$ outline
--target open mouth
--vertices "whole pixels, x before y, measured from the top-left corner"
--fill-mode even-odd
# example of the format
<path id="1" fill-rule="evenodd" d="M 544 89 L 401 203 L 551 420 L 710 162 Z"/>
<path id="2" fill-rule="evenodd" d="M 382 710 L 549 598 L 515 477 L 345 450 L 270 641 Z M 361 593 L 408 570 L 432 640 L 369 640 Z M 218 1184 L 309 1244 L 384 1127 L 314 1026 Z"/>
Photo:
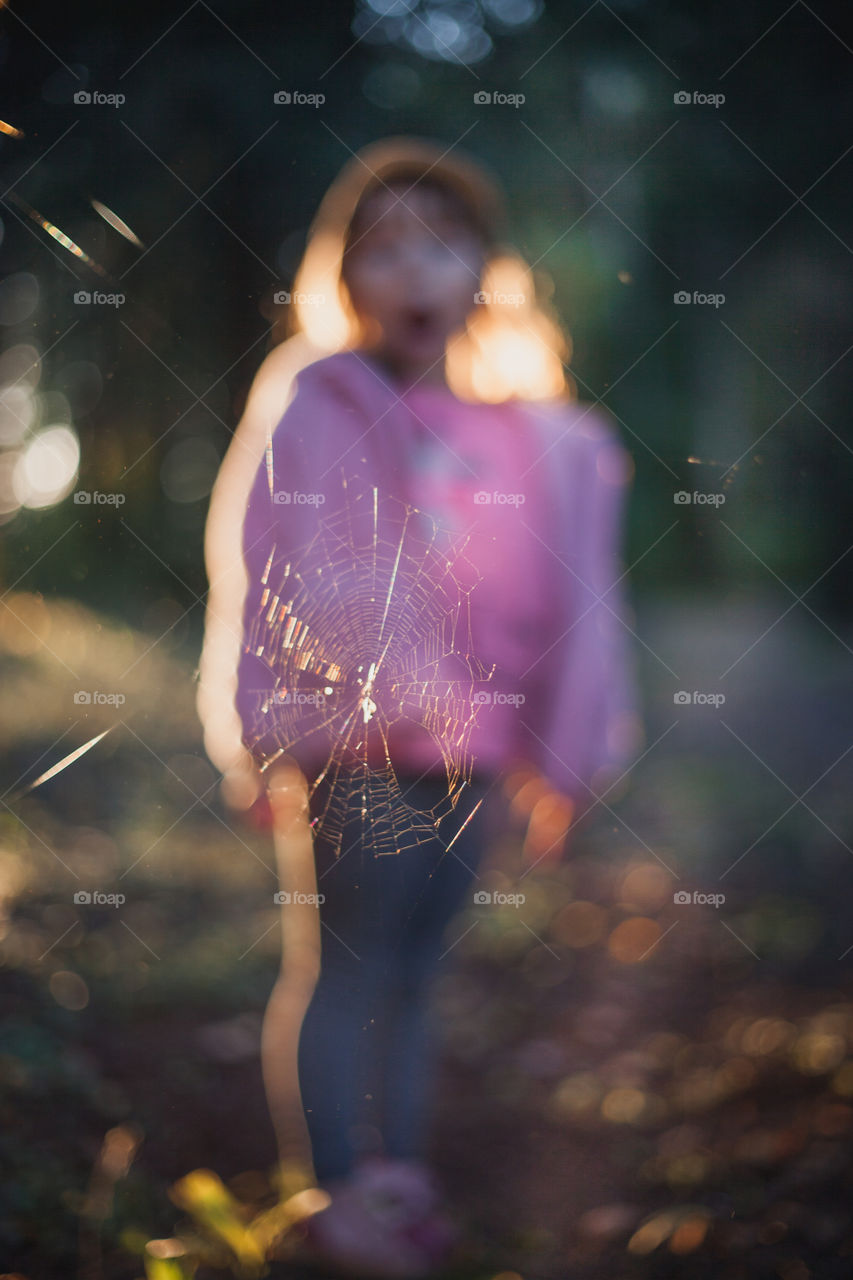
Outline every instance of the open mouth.
<path id="1" fill-rule="evenodd" d="M 405 312 L 403 316 L 403 322 L 407 331 L 418 337 L 430 335 L 436 328 L 436 318 L 435 313 L 425 308 L 413 308 Z"/>

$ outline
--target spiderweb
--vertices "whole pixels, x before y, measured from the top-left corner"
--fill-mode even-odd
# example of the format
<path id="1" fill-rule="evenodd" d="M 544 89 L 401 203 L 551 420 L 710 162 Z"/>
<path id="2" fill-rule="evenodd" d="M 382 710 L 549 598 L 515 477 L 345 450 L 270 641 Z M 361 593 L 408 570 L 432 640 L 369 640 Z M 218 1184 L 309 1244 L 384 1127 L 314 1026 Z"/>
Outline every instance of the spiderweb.
<path id="1" fill-rule="evenodd" d="M 283 558 L 273 545 L 262 576 L 259 606 L 248 628 L 246 647 L 269 670 L 269 686 L 251 695 L 251 728 L 244 739 L 265 771 L 285 754 L 324 762 L 310 787 L 315 831 L 340 854 L 345 831 L 360 830 L 362 845 L 376 856 L 395 854 L 435 837 L 439 822 L 455 811 L 471 782 L 473 766 L 470 737 L 494 668 L 486 668 L 472 653 L 469 599 L 481 576 L 466 553 L 468 539 L 442 528 L 431 516 L 356 479 L 342 477 L 343 504 L 331 514 L 317 508 L 309 523 L 314 532 L 298 552 Z M 417 809 L 406 796 L 412 782 L 398 775 L 398 748 L 415 740 L 443 771 L 447 794 L 430 810 Z"/>

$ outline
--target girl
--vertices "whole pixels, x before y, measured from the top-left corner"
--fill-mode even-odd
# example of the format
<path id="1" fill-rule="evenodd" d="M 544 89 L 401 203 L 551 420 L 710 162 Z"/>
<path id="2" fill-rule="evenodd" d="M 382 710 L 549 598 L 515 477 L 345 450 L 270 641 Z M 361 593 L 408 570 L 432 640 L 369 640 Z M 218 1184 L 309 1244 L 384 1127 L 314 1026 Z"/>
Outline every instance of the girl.
<path id="1" fill-rule="evenodd" d="M 268 803 L 276 846 L 282 907 L 282 971 L 268 1005 L 262 1044 L 264 1076 L 283 1166 L 304 1157 L 309 1137 L 315 1176 L 331 1193 L 331 1204 L 310 1220 L 310 1247 L 330 1265 L 376 1275 L 422 1275 L 441 1261 L 451 1237 L 424 1160 L 433 1044 L 427 1003 L 431 978 L 451 943 L 446 927 L 463 902 L 476 903 L 478 866 L 497 814 L 497 782 L 509 780 L 530 814 L 523 852 L 532 866 L 560 855 L 568 832 L 622 772 L 638 741 L 619 562 L 621 517 L 631 463 L 606 418 L 575 403 L 563 372 L 569 348 L 519 255 L 502 243 L 504 213 L 499 187 L 481 165 L 426 140 L 392 138 L 367 146 L 347 164 L 319 206 L 292 294 L 290 338 L 266 357 L 212 495 L 205 549 L 210 583 L 199 700 L 207 750 L 224 775 L 224 794 L 237 809 Z"/>

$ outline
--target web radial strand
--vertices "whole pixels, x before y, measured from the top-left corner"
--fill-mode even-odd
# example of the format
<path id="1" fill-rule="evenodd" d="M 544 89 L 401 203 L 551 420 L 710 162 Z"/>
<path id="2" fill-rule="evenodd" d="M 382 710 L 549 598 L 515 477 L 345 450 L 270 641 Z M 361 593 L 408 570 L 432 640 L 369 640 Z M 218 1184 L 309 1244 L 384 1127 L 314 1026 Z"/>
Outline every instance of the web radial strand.
<path id="1" fill-rule="evenodd" d="M 260 604 L 249 631 L 247 646 L 269 669 L 269 687 L 255 696 L 252 731 L 246 738 L 265 770 L 283 754 L 323 762 L 309 789 L 316 802 L 315 831 L 340 855 L 344 841 L 358 840 L 376 856 L 395 854 L 434 837 L 440 822 L 457 808 L 472 777 L 471 735 L 482 701 L 477 695 L 494 674 L 472 652 L 469 599 L 480 578 L 466 551 L 466 539 L 443 529 L 424 512 L 353 478 L 343 480 L 340 508 L 316 513 L 309 541 L 286 557 L 273 550 L 265 567 Z M 415 736 L 422 752 L 426 741 L 446 784 L 446 793 L 431 810 L 417 809 L 409 797 L 411 766 L 400 775 L 399 749 Z"/>

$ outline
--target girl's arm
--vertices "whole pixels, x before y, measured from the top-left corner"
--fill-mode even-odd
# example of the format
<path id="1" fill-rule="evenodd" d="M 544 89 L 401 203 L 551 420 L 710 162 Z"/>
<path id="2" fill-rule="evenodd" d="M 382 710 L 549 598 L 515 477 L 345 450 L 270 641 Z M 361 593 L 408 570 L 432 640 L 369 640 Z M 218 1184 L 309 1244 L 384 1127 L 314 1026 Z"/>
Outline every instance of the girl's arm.
<path id="1" fill-rule="evenodd" d="M 557 663 L 552 717 L 541 759 L 542 770 L 558 789 L 572 799 L 575 817 L 595 805 L 597 799 L 623 772 L 636 749 L 639 733 L 635 680 L 630 645 L 631 636 L 621 550 L 626 501 L 633 469 L 632 461 L 606 417 L 586 411 L 580 432 L 574 433 L 561 474 L 567 494 L 575 500 L 563 503 L 563 591 L 574 602 Z"/>
<path id="2" fill-rule="evenodd" d="M 205 561 L 208 583 L 203 647 L 200 656 L 196 706 L 204 732 L 205 749 L 210 759 L 223 775 L 223 797 L 238 809 L 247 809 L 259 793 L 261 785 L 255 761 L 242 743 L 242 726 L 234 701 L 241 648 L 242 613 L 246 590 L 246 570 L 242 552 L 241 534 L 248 498 L 268 433 L 278 425 L 292 395 L 294 375 L 304 363 L 319 356 L 301 336 L 278 345 L 267 354 L 254 377 L 241 418 L 224 457 L 211 496 L 205 529 Z"/>
<path id="3" fill-rule="evenodd" d="M 295 560 L 316 535 L 324 516 L 340 497 L 339 481 L 330 466 L 345 448 L 352 433 L 345 408 L 323 375 L 324 371 L 316 365 L 303 369 L 297 377 L 295 394 L 273 434 L 271 461 L 265 455 L 258 466 L 248 499 L 242 531 L 242 546 L 247 584 L 242 616 L 242 642 L 238 667 L 235 704 L 242 726 L 244 744 L 259 763 L 266 761 L 283 745 L 276 724 L 276 712 L 263 711 L 282 674 L 274 658 L 271 662 L 257 652 L 256 623 L 279 590 L 287 563 Z M 316 742 L 311 749 L 286 748 L 306 772 L 323 762 Z"/>

